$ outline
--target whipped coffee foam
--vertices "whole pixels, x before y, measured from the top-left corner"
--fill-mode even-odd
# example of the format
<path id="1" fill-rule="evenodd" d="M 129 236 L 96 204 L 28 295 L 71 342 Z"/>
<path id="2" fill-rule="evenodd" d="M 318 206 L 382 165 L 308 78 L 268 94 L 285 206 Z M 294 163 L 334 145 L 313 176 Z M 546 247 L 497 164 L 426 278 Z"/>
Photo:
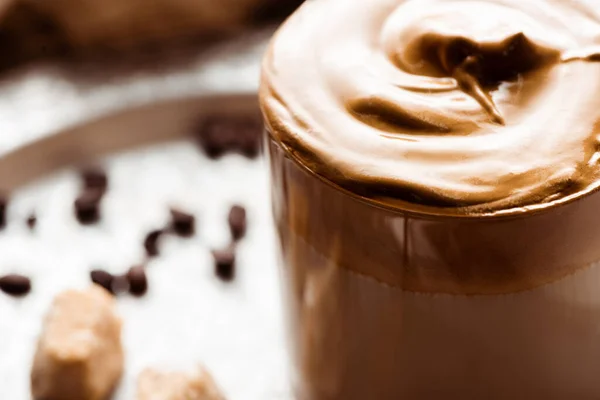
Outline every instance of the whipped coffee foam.
<path id="1" fill-rule="evenodd" d="M 279 30 L 264 61 L 261 101 L 270 133 L 301 164 L 332 182 L 359 195 L 384 204 L 394 204 L 431 213 L 475 213 L 534 208 L 580 194 L 598 187 L 600 150 L 600 13 L 592 0 L 479 0 L 321 0 L 308 2 Z"/>

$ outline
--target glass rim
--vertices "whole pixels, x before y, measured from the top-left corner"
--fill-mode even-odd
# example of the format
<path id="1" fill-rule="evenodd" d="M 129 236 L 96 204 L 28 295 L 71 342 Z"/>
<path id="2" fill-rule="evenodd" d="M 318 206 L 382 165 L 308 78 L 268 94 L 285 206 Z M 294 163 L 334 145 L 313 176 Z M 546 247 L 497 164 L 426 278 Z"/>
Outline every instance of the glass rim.
<path id="1" fill-rule="evenodd" d="M 304 163 L 276 139 L 265 123 L 264 129 L 269 140 L 281 148 L 285 155 L 299 167 L 313 177 L 335 190 L 364 204 L 395 214 L 399 214 L 411 218 L 438 220 L 486 221 L 520 219 L 531 217 L 556 210 L 588 198 L 600 191 L 600 181 L 585 189 L 549 202 L 535 204 L 492 211 L 476 211 L 477 206 L 450 208 L 452 207 L 440 207 L 421 205 L 401 200 L 396 200 L 392 203 L 374 198 L 366 197 L 343 187 L 324 176 L 316 172 Z"/>

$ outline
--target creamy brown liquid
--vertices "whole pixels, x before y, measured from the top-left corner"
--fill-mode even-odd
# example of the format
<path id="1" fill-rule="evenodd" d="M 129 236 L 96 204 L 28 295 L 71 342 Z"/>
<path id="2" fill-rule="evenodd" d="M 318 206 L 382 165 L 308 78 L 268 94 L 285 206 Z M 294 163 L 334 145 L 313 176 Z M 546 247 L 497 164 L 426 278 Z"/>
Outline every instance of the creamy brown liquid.
<path id="1" fill-rule="evenodd" d="M 600 167 L 600 11 L 593 0 L 368 0 L 320 0 L 307 2 L 278 32 L 264 61 L 261 101 L 268 128 L 276 140 L 300 163 L 325 178 L 364 197 L 384 203 L 427 211 L 443 209 L 450 213 L 475 213 L 532 208 L 592 190 L 599 185 Z"/>

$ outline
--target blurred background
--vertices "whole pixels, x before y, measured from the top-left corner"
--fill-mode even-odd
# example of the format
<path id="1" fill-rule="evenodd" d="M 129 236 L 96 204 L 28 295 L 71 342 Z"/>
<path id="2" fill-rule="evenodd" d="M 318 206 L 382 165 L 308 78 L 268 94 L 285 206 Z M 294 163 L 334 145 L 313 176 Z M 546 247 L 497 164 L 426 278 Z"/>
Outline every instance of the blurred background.
<path id="1" fill-rule="evenodd" d="M 40 135 L 42 131 L 54 130 L 98 114 L 143 102 L 183 95 L 218 92 L 253 92 L 257 89 L 260 58 L 268 38 L 278 24 L 300 4 L 301 0 L 0 0 L 0 129 L 3 133 L 0 143 L 0 152 L 11 146 L 14 136 L 6 137 L 6 131 L 17 131 L 19 140 L 31 139 Z"/>
<path id="2" fill-rule="evenodd" d="M 36 61 L 47 60 L 73 61 L 89 58 L 111 58 L 159 52 L 166 47 L 176 47 L 180 49 L 185 47 L 200 48 L 206 43 L 245 34 L 250 30 L 277 23 L 299 5 L 299 0 L 72 0 L 0 0 L 0 67 L 5 71 Z"/>

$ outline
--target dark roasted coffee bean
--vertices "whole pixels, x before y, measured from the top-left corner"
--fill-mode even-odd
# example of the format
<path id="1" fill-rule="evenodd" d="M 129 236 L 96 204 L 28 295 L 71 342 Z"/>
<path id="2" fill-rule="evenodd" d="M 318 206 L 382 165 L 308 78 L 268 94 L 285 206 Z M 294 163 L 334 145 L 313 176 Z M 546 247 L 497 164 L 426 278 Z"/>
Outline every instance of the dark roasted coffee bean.
<path id="1" fill-rule="evenodd" d="M 31 280 L 27 277 L 20 275 L 14 274 L 10 274 L 0 278 L 0 290 L 9 295 L 14 296 L 24 296 L 31 291 Z"/>
<path id="2" fill-rule="evenodd" d="M 7 215 L 8 199 L 6 196 L 0 195 L 0 229 L 2 229 L 6 227 L 7 219 Z"/>
<path id="3" fill-rule="evenodd" d="M 134 266 L 128 271 L 127 276 L 129 284 L 129 290 L 132 295 L 139 296 L 143 296 L 147 292 L 148 288 L 148 283 L 146 274 L 144 266 Z"/>
<path id="4" fill-rule="evenodd" d="M 217 276 L 221 279 L 225 281 L 232 281 L 235 277 L 235 251 L 233 247 L 231 247 L 224 250 L 213 250 L 212 254 L 215 262 L 215 272 Z"/>
<path id="5" fill-rule="evenodd" d="M 250 158 L 256 157 L 259 152 L 260 146 L 260 140 L 263 128 L 258 118 L 243 116 L 233 116 L 217 115 L 205 119 L 201 125 L 197 133 L 197 141 L 209 158 L 218 158 L 227 153 L 233 152 L 240 153 Z"/>
<path id="6" fill-rule="evenodd" d="M 86 189 L 75 201 L 74 206 L 76 217 L 81 224 L 87 225 L 96 223 L 100 218 L 100 204 L 103 194 L 102 190 L 96 189 Z"/>
<path id="7" fill-rule="evenodd" d="M 184 237 L 190 237 L 194 235 L 195 231 L 195 217 L 192 215 L 176 209 L 171 209 L 171 227 L 174 232 L 178 235 Z"/>
<path id="8" fill-rule="evenodd" d="M 164 230 L 155 230 L 148 233 L 144 241 L 144 246 L 146 253 L 149 257 L 155 257 L 159 255 L 159 251 L 158 244 L 160 237 L 164 234 Z"/>
<path id="9" fill-rule="evenodd" d="M 35 214 L 32 214 L 27 218 L 26 223 L 29 229 L 31 230 L 35 229 L 35 228 L 37 224 L 37 218 Z"/>
<path id="10" fill-rule="evenodd" d="M 98 168 L 90 168 L 82 171 L 81 175 L 84 187 L 84 189 L 94 189 L 99 190 L 104 193 L 108 187 L 108 179 L 106 173 L 102 170 Z"/>
<path id="11" fill-rule="evenodd" d="M 234 125 L 233 127 L 229 122 L 229 118 L 222 116 L 213 116 L 206 119 L 202 124 L 197 133 L 197 140 L 199 144 L 203 149 L 209 158 L 218 158 L 236 148 L 237 132 Z"/>
<path id="12" fill-rule="evenodd" d="M 228 217 L 228 222 L 233 239 L 237 241 L 241 239 L 245 235 L 247 227 L 246 211 L 244 207 L 238 205 L 234 205 L 230 210 Z"/>
<path id="13" fill-rule="evenodd" d="M 104 270 L 97 269 L 90 272 L 90 277 L 92 282 L 104 288 L 109 292 L 114 294 L 113 289 L 113 283 L 115 279 L 114 275 Z"/>

